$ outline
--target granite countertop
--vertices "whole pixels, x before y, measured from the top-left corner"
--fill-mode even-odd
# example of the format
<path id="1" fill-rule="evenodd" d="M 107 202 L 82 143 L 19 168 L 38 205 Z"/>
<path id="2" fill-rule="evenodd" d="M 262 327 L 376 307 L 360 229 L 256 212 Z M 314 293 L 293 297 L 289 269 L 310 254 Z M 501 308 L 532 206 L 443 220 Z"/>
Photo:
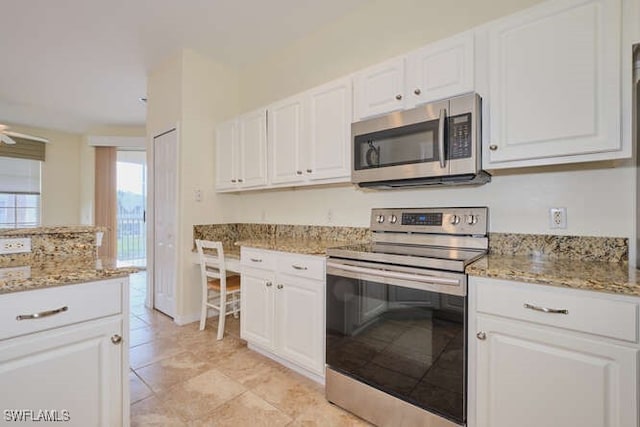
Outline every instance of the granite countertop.
<path id="1" fill-rule="evenodd" d="M 471 276 L 476 276 L 571 288 L 634 296 L 640 296 L 640 276 L 635 269 L 631 269 L 625 264 L 597 261 L 586 261 L 524 256 L 488 255 L 466 267 L 466 272 Z"/>
<path id="2" fill-rule="evenodd" d="M 41 261 L 33 260 L 27 263 L 20 261 L 3 266 L 0 270 L 0 294 L 66 285 L 122 277 L 140 271 L 138 267 L 116 267 L 115 260 L 98 259 L 71 257 L 59 257 L 53 260 L 45 260 Z M 25 269 L 29 271 L 30 277 L 25 279 L 22 274 Z"/>
<path id="3" fill-rule="evenodd" d="M 270 250 L 311 255 L 326 255 L 327 248 L 349 245 L 354 243 L 353 241 L 337 240 L 307 239 L 281 238 L 273 239 L 256 239 L 242 240 L 235 242 L 235 246 L 242 246 Z"/>
<path id="4" fill-rule="evenodd" d="M 22 236 L 26 236 L 50 234 L 62 234 L 85 233 L 92 233 L 101 231 L 103 232 L 107 231 L 107 227 L 97 226 L 92 226 L 79 225 L 75 226 L 54 226 L 30 228 L 8 229 L 0 229 L 0 237 Z"/>

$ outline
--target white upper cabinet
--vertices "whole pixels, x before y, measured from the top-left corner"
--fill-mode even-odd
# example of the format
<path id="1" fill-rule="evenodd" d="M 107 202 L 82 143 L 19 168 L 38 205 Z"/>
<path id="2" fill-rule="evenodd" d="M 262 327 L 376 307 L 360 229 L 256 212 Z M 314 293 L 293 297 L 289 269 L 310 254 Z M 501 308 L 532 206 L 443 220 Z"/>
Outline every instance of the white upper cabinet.
<path id="1" fill-rule="evenodd" d="M 404 56 L 384 62 L 357 73 L 354 78 L 354 120 L 357 121 L 391 112 L 414 107 L 420 104 L 461 94 L 474 90 L 474 32 L 467 32 L 428 45 Z"/>
<path id="2" fill-rule="evenodd" d="M 216 129 L 216 190 L 222 190 L 233 189 L 237 187 L 238 165 L 238 139 L 237 132 L 238 130 L 237 121 L 236 119 L 219 124 Z"/>
<path id="3" fill-rule="evenodd" d="M 337 80 L 313 89 L 307 92 L 307 99 L 308 111 L 307 115 L 308 143 L 308 163 L 305 167 L 304 171 L 311 181 L 342 179 L 342 181 L 349 181 L 351 169 L 351 128 L 352 106 L 352 78 L 348 77 Z"/>
<path id="4" fill-rule="evenodd" d="M 270 148 L 270 183 L 276 186 L 283 184 L 306 185 L 321 182 L 332 182 L 347 181 L 350 175 L 350 129 L 352 113 L 352 86 L 350 77 L 334 81 L 270 105 L 268 109 L 268 133 Z"/>
<path id="5" fill-rule="evenodd" d="M 359 72 L 354 77 L 354 121 L 358 121 L 366 118 L 404 109 L 405 107 L 404 95 L 405 81 L 405 57 L 398 57 Z"/>
<path id="6" fill-rule="evenodd" d="M 239 156 L 240 174 L 238 180 L 241 187 L 246 188 L 262 186 L 267 184 L 267 118 L 265 109 L 261 109 L 243 115 L 238 119 L 239 137 L 239 144 L 240 152 Z"/>
<path id="7" fill-rule="evenodd" d="M 408 108 L 424 103 L 474 91 L 474 37 L 472 32 L 467 32 L 429 45 L 411 53 L 407 56 L 406 85 L 404 92 L 407 97 L 406 104 Z"/>
<path id="8" fill-rule="evenodd" d="M 299 95 L 270 105 L 268 109 L 268 139 L 270 143 L 270 171 L 272 184 L 291 183 L 299 182 L 304 180 L 302 165 L 306 159 L 301 158 L 304 150 L 304 144 L 308 143 L 305 133 L 304 124 L 304 97 Z"/>
<path id="9" fill-rule="evenodd" d="M 628 156 L 631 152 L 621 146 L 621 0 L 564 0 L 545 3 L 494 23 L 488 28 L 489 58 L 485 63 L 488 68 L 489 96 L 485 98 L 490 126 L 489 135 L 485 134 L 484 167 L 489 169 L 608 159 Z"/>

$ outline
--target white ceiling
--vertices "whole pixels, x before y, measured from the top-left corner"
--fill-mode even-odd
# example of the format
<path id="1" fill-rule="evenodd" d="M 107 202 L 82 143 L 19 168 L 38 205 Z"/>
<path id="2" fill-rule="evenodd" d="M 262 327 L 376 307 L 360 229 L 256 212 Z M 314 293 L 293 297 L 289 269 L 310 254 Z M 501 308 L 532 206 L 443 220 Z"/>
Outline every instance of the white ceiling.
<path id="1" fill-rule="evenodd" d="M 92 127 L 107 126 L 143 126 L 146 114 L 145 105 L 137 99 L 145 95 L 147 72 L 183 48 L 191 48 L 220 62 L 235 66 L 245 65 L 269 54 L 370 0 L 10 0 L 0 0 L 1 19 L 0 26 L 0 123 L 11 123 L 76 132 L 85 132 Z"/>

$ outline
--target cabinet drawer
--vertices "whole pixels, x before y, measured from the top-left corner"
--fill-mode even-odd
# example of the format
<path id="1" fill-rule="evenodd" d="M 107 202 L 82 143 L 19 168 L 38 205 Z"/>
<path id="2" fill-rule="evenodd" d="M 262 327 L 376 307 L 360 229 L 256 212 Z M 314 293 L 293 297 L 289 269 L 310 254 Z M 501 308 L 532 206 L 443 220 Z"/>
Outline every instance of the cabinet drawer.
<path id="1" fill-rule="evenodd" d="M 325 280 L 325 257 L 295 255 L 280 255 L 277 260 L 277 266 L 278 272 L 298 276 L 320 280 Z"/>
<path id="2" fill-rule="evenodd" d="M 633 342 L 638 342 L 638 308 L 636 303 L 583 295 L 583 291 L 554 292 L 535 285 L 526 285 L 507 281 L 489 280 L 473 278 L 472 285 L 477 286 L 477 311 L 556 327 Z M 566 310 L 566 314 L 535 310 L 541 308 L 556 310 Z"/>
<path id="3" fill-rule="evenodd" d="M 272 270 L 275 269 L 276 262 L 275 260 L 276 256 L 273 252 L 257 249 L 241 247 L 241 265 L 256 268 Z"/>
<path id="4" fill-rule="evenodd" d="M 124 279 L 95 282 L 63 286 L 12 293 L 0 296 L 0 340 L 54 328 L 120 313 L 123 311 L 122 302 L 123 287 Z M 37 318 L 18 320 L 16 317 L 49 312 L 53 314 Z"/>

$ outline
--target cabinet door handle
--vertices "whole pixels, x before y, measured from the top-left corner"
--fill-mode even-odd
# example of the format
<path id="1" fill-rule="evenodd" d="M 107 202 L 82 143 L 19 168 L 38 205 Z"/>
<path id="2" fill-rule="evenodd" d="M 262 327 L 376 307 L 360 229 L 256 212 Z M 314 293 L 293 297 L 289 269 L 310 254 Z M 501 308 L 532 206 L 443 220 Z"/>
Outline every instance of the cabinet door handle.
<path id="1" fill-rule="evenodd" d="M 297 270 L 308 270 L 308 267 L 304 266 L 296 265 L 297 264 L 292 264 L 292 267 Z"/>
<path id="2" fill-rule="evenodd" d="M 402 95 L 400 94 L 398 94 L 395 96 L 396 100 L 402 100 Z"/>
<path id="3" fill-rule="evenodd" d="M 238 182 L 241 183 L 243 182 L 243 179 L 238 179 Z"/>
<path id="4" fill-rule="evenodd" d="M 122 336 L 121 336 L 117 334 L 111 337 L 111 342 L 115 345 L 117 345 L 121 343 L 122 341 Z"/>
<path id="5" fill-rule="evenodd" d="M 232 183 L 236 183 L 238 181 L 234 179 L 231 180 Z"/>
<path id="6" fill-rule="evenodd" d="M 258 263 L 261 263 L 262 261 L 262 259 L 254 258 L 250 258 L 250 261 Z"/>
<path id="7" fill-rule="evenodd" d="M 283 285 L 282 284 L 278 284 L 277 287 L 277 289 L 283 289 Z"/>
<path id="8" fill-rule="evenodd" d="M 417 87 L 414 91 L 415 96 L 416 95 L 420 95 L 421 94 L 421 90 L 418 88 Z"/>
<path id="9" fill-rule="evenodd" d="M 54 315 L 68 311 L 68 306 L 64 306 L 57 309 L 31 314 L 25 315 L 20 315 L 16 316 L 16 320 L 20 321 L 21 320 L 25 320 L 36 319 L 50 316 Z"/>
<path id="10" fill-rule="evenodd" d="M 308 173 L 312 173 L 312 169 L 306 169 L 307 174 Z"/>
<path id="11" fill-rule="evenodd" d="M 541 307 L 526 303 L 523 305 L 525 309 L 528 309 L 541 312 L 553 314 L 563 314 L 568 315 L 569 311 L 566 309 L 554 309 L 545 307 Z"/>
<path id="12" fill-rule="evenodd" d="M 271 287 L 272 286 L 272 282 L 266 282 L 266 287 Z"/>
<path id="13" fill-rule="evenodd" d="M 486 333 L 483 331 L 481 331 L 476 334 L 476 335 L 479 340 L 486 340 Z"/>
<path id="14" fill-rule="evenodd" d="M 299 171 L 296 171 L 297 176 L 298 175 L 302 175 L 303 172 L 301 170 L 297 170 Z"/>

